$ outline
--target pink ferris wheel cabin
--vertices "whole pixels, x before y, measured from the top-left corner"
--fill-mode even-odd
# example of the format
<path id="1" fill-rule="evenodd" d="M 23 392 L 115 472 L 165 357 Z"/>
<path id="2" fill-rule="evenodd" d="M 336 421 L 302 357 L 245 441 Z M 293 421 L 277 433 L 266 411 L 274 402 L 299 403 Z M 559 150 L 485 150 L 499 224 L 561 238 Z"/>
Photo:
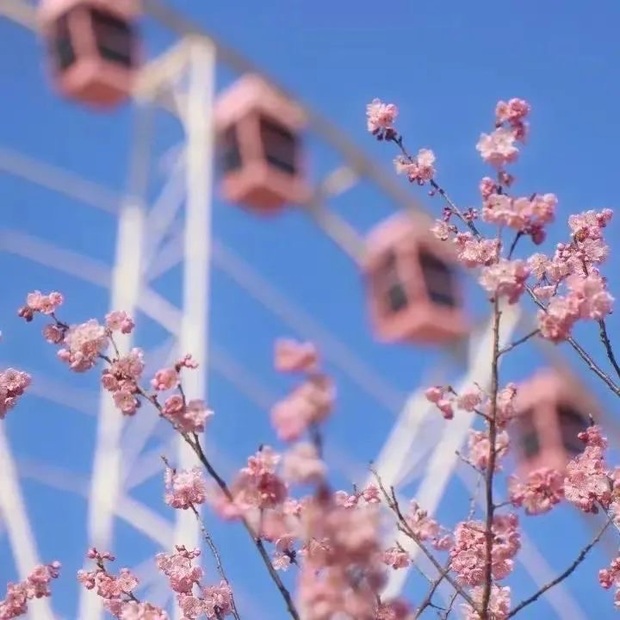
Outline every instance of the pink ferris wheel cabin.
<path id="1" fill-rule="evenodd" d="M 46 44 L 52 77 L 58 90 L 67 97 L 98 108 L 109 108 L 120 104 L 130 96 L 138 67 L 139 46 L 135 21 L 140 9 L 140 0 L 41 0 L 38 11 L 38 18 Z"/>
<path id="2" fill-rule="evenodd" d="M 582 453 L 586 445 L 578 438 L 578 434 L 588 428 L 590 423 L 589 416 L 598 419 L 597 405 L 578 384 L 574 377 L 556 370 L 547 369 L 539 372 L 519 387 L 516 399 L 517 423 L 519 443 L 519 472 L 522 477 L 539 468 L 547 467 L 563 471 L 569 460 Z"/>
<path id="3" fill-rule="evenodd" d="M 310 189 L 305 176 L 301 132 L 305 124 L 305 115 L 297 105 L 280 94 L 259 76 L 247 74 L 219 95 L 215 108 L 215 125 L 221 181 L 222 196 L 228 201 L 242 205 L 255 212 L 266 214 L 277 213 L 287 204 L 303 204 L 310 197 Z"/>
<path id="4" fill-rule="evenodd" d="M 463 308 L 461 293 L 457 276 L 457 260 L 447 243 L 436 238 L 429 229 L 428 220 L 409 212 L 401 212 L 389 218 L 375 228 L 367 238 L 363 264 L 368 290 L 368 302 L 371 321 L 377 338 L 386 342 L 411 342 L 423 344 L 441 344 L 456 340 L 467 333 L 468 325 Z"/>

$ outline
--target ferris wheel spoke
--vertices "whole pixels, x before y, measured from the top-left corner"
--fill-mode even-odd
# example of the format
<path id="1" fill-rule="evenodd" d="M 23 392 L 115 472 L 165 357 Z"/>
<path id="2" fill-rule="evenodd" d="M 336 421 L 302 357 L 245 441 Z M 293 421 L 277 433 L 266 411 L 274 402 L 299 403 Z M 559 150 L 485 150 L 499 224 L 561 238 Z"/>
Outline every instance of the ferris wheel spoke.
<path id="1" fill-rule="evenodd" d="M 45 266 L 53 268 L 64 273 L 104 288 L 108 286 L 110 281 L 110 268 L 102 262 L 72 251 L 61 248 L 51 243 L 28 234 L 19 231 L 0 229 L 0 250 L 22 257 Z"/>
<path id="2" fill-rule="evenodd" d="M 29 370 L 26 366 L 23 370 L 27 372 L 32 377 L 32 382 L 28 390 L 28 394 L 41 398 L 61 406 L 89 416 L 95 416 L 97 412 L 97 393 L 92 390 L 80 389 L 72 385 L 49 379 L 42 374 Z"/>
<path id="3" fill-rule="evenodd" d="M 36 540 L 26 508 L 12 452 L 3 426 L 0 424 L 0 470 L 1 474 L 0 489 L 0 514 L 10 542 L 18 574 L 20 579 L 25 579 L 34 568 L 41 563 L 36 544 Z M 36 606 L 37 618 L 44 620 L 55 620 L 49 600 L 45 598 L 38 601 Z"/>
<path id="4" fill-rule="evenodd" d="M 48 163 L 29 157 L 5 147 L 0 147 L 0 170 L 7 174 L 20 178 L 71 198 L 86 206 L 90 206 L 114 215 L 118 213 L 122 199 L 122 197 L 93 182 L 86 180 L 74 173 Z"/>
<path id="5" fill-rule="evenodd" d="M 158 197 L 150 208 L 147 220 L 147 236 L 145 244 L 145 255 L 143 268 L 147 274 L 152 267 L 153 261 L 157 258 L 163 241 L 174 223 L 181 209 L 186 193 L 185 181 L 183 174 L 185 167 L 185 153 L 183 149 L 181 152 L 176 154 L 167 180 Z"/>
<path id="6" fill-rule="evenodd" d="M 316 194 L 322 198 L 333 197 L 339 196 L 354 188 L 359 183 L 360 179 L 359 175 L 349 165 L 343 165 L 334 170 L 323 179 L 317 189 Z"/>

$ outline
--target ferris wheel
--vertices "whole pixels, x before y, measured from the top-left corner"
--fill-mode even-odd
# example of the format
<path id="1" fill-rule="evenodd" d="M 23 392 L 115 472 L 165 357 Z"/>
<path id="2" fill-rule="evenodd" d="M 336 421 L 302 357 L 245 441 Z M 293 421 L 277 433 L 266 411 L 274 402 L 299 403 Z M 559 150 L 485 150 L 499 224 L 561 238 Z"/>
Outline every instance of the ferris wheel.
<path id="1" fill-rule="evenodd" d="M 97 212 L 114 221 L 114 246 L 105 262 L 68 249 L 32 231 L 29 223 L 0 229 L 0 256 L 10 255 L 93 285 L 106 293 L 108 309 L 121 309 L 146 319 L 167 335 L 148 357 L 156 367 L 180 352 L 189 353 L 202 365 L 223 376 L 261 410 L 269 408 L 277 398 L 264 380 L 212 338 L 209 322 L 213 294 L 212 269 L 220 270 L 288 331 L 316 342 L 332 365 L 369 398 L 395 414 L 393 428 L 373 464 L 386 485 L 406 490 L 431 514 L 436 514 L 452 484 L 473 493 L 475 483 L 456 455 L 469 433 L 473 419 L 465 414 L 445 423 L 425 398 L 423 383 L 406 397 L 309 312 L 294 301 L 212 229 L 213 161 L 218 137 L 224 175 L 223 192 L 228 201 L 244 204 L 255 227 L 266 226 L 290 202 L 358 268 L 363 269 L 366 238 L 330 206 L 362 183 L 371 185 L 386 207 L 424 218 L 424 209 L 400 183 L 361 153 L 337 128 L 299 102 L 251 63 L 164 5 L 150 0 L 145 2 L 146 17 L 170 30 L 175 41 L 136 70 L 133 31 L 126 26 L 136 16 L 131 3 L 117 3 L 124 9 L 105 14 L 106 3 L 93 1 L 48 3 L 52 9 L 37 16 L 35 5 L 25 0 L 3 0 L 0 14 L 28 33 L 56 34 L 56 58 L 65 69 L 112 32 L 117 46 L 100 52 L 104 63 L 56 81 L 62 92 L 96 110 L 109 107 L 130 96 L 135 102 L 127 190 L 122 193 L 6 145 L 0 145 L 0 170 L 5 178 L 17 178 Z M 101 393 L 89 427 L 94 436 L 91 479 L 80 481 L 46 463 L 34 463 L 15 454 L 10 432 L 0 425 L 0 523 L 20 579 L 42 559 L 39 548 L 41 523 L 29 518 L 23 485 L 29 480 L 84 498 L 89 544 L 104 549 L 115 548 L 117 523 L 128 525 L 134 537 L 144 538 L 160 549 L 179 543 L 200 548 L 202 540 L 194 519 L 180 513 L 165 518 L 132 492 L 141 483 L 158 475 L 162 471 L 161 450 L 175 451 L 179 467 L 193 466 L 193 460 L 183 443 L 163 433 L 155 417 L 140 416 L 131 422 L 131 433 L 105 392 Z M 458 374 L 454 385 L 490 385 L 491 326 L 483 318 L 473 330 L 444 344 L 437 339 L 438 365 L 450 360 Z M 305 176 L 296 140 L 302 131 L 331 150 L 333 164 L 317 181 Z M 42 375 L 35 375 L 32 391 L 38 396 L 74 410 L 92 410 L 87 397 Z M 530 579 L 541 586 L 555 577 L 550 565 L 526 532 L 519 560 Z M 557 618 L 585 619 L 589 617 L 570 589 L 561 584 L 549 592 L 547 604 Z M 157 139 L 156 112 L 178 121 L 174 141 L 156 175 L 152 154 Z M 505 307 L 501 343 L 508 344 L 530 321 L 520 306 Z M 81 591 L 72 617 L 97 620 L 104 615 L 97 598 Z M 190 375 L 184 385 L 188 397 L 208 397 L 207 372 Z M 165 593 L 145 564 L 141 579 L 151 599 L 165 605 Z M 90 15 L 90 40 L 71 50 L 72 28 Z M 161 292 L 153 282 L 177 268 L 181 271 L 176 293 Z M 216 67 L 224 67 L 241 77 L 231 87 L 217 93 Z M 32 618 L 50 620 L 58 617 L 49 600 L 41 599 L 33 607 Z M 392 573 L 387 588 L 390 595 L 402 591 L 410 575 L 404 570 Z M 243 158 L 268 144 L 257 170 L 243 169 Z M 280 123 L 270 127 L 259 123 L 257 101 L 268 108 Z M 363 466 L 341 462 L 346 475 L 364 484 Z M 435 570 L 415 548 L 409 549 L 421 571 L 432 578 Z M 449 584 L 441 585 L 438 593 L 446 602 L 454 595 Z M 231 175 L 241 166 L 243 174 Z M 124 342 L 126 349 L 138 343 Z"/>

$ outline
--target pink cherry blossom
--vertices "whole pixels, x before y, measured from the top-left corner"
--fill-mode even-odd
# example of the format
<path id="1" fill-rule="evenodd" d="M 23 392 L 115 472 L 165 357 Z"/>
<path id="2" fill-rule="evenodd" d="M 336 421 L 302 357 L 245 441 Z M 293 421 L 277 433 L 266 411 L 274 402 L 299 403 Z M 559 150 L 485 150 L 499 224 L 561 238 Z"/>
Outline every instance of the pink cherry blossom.
<path id="1" fill-rule="evenodd" d="M 496 167 L 501 167 L 509 163 L 517 161 L 519 150 L 514 144 L 517 138 L 516 132 L 512 129 L 503 127 L 499 127 L 489 134 L 482 133 L 476 147 L 484 161 Z"/>
<path id="2" fill-rule="evenodd" d="M 398 156 L 394 161 L 395 167 L 397 174 L 402 174 L 407 176 L 410 182 L 415 182 L 421 185 L 429 181 L 434 177 L 436 172 L 434 165 L 436 158 L 433 152 L 429 149 L 421 149 L 415 157 L 408 159 L 403 156 Z"/>
<path id="3" fill-rule="evenodd" d="M 542 468 L 530 472 L 526 480 L 522 481 L 512 475 L 510 479 L 509 488 L 510 499 L 515 506 L 523 507 L 527 515 L 540 515 L 548 512 L 564 498 L 563 475 L 556 470 L 548 468 Z"/>
<path id="4" fill-rule="evenodd" d="M 31 383 L 31 377 L 27 373 L 10 368 L 0 371 L 0 421 L 7 415 L 8 411 L 14 408 L 18 400 L 25 392 Z"/>
<path id="5" fill-rule="evenodd" d="M 396 105 L 390 103 L 386 104 L 379 99 L 375 98 L 366 108 L 367 126 L 368 131 L 374 135 L 381 136 L 385 135 L 385 130 L 393 130 L 393 124 L 398 114 L 398 109 Z"/>
<path id="6" fill-rule="evenodd" d="M 280 339 L 276 341 L 274 349 L 274 364 L 276 369 L 280 372 L 310 372 L 316 369 L 318 362 L 318 353 L 316 348 L 312 343 L 306 342 L 303 343 L 287 339 Z"/>
<path id="7" fill-rule="evenodd" d="M 517 303 L 519 299 L 525 290 L 525 284 L 530 273 L 526 262 L 519 259 L 513 261 L 502 258 L 496 263 L 482 269 L 479 281 L 482 286 L 493 298 L 506 297 L 509 303 Z"/>

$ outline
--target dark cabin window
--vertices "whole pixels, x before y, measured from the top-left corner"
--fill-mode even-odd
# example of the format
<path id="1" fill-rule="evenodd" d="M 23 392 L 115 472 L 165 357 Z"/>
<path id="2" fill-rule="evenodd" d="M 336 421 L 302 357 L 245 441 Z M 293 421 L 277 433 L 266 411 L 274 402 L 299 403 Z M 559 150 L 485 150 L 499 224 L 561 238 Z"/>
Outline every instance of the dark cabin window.
<path id="1" fill-rule="evenodd" d="M 419 256 L 420 266 L 425 284 L 429 297 L 432 302 L 442 306 L 453 307 L 457 306 L 454 294 L 454 276 L 453 272 L 448 265 L 432 254 L 427 252 L 421 252 Z"/>
<path id="2" fill-rule="evenodd" d="M 73 44 L 69 27 L 70 11 L 59 17 L 55 24 L 54 34 L 50 43 L 50 50 L 60 71 L 64 71 L 71 67 L 76 62 L 77 58 Z"/>
<path id="3" fill-rule="evenodd" d="M 262 117 L 260 120 L 260 134 L 266 160 L 271 165 L 286 173 L 293 175 L 297 173 L 297 155 L 299 143 L 298 137 L 292 132 L 286 128 L 266 118 Z"/>
<path id="4" fill-rule="evenodd" d="M 578 411 L 569 405 L 563 404 L 558 407 L 558 419 L 562 440 L 562 444 L 569 454 L 576 456 L 584 451 L 585 445 L 578 437 L 578 434 L 587 429 L 589 425 L 588 419 Z"/>
<path id="5" fill-rule="evenodd" d="M 377 274 L 379 294 L 385 301 L 386 306 L 390 312 L 395 314 L 407 308 L 409 302 L 406 291 L 398 270 L 398 261 L 396 253 L 390 252 L 386 257 L 384 262 Z"/>
<path id="6" fill-rule="evenodd" d="M 522 413 L 519 420 L 521 428 L 520 431 L 520 443 L 521 449 L 525 458 L 533 458 L 539 453 L 541 449 L 539 436 L 533 423 L 533 412 L 531 409 Z"/>
<path id="7" fill-rule="evenodd" d="M 135 32 L 132 24 L 125 20 L 109 13 L 96 9 L 90 11 L 94 36 L 97 48 L 101 58 L 115 64 L 130 68 L 134 65 L 134 54 Z"/>
<path id="8" fill-rule="evenodd" d="M 237 126 L 233 125 L 222 134 L 219 141 L 219 164 L 220 168 L 223 173 L 232 172 L 240 169 L 242 164 L 237 132 Z"/>

